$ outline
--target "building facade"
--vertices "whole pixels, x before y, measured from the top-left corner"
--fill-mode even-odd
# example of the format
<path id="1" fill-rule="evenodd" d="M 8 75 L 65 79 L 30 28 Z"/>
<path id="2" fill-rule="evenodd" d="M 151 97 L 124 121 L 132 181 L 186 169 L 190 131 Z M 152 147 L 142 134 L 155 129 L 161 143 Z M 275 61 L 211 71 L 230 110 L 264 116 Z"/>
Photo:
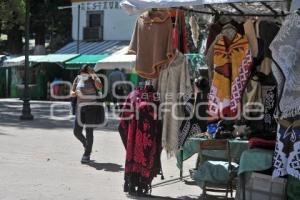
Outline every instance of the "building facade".
<path id="1" fill-rule="evenodd" d="M 133 30 L 137 15 L 130 15 L 120 8 L 119 0 L 114 1 L 100 0 L 72 0 L 72 14 L 73 18 L 72 31 L 72 36 L 74 40 L 78 40 L 78 31 L 79 29 L 79 40 L 90 41 L 117 40 L 130 40 Z M 78 30 L 78 19 L 80 21 Z"/>

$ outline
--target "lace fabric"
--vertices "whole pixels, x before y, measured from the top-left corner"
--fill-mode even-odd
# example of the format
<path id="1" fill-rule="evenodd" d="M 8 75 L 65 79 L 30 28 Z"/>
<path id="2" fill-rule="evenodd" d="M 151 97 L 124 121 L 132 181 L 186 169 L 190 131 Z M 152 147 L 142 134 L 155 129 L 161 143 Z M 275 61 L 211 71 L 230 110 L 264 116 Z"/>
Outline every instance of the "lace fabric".
<path id="1" fill-rule="evenodd" d="M 283 25 L 278 34 L 271 44 L 270 47 L 274 61 L 275 61 L 272 67 L 273 73 L 277 81 L 278 85 L 278 94 L 279 99 L 278 104 L 278 116 L 285 118 L 297 116 L 300 112 L 300 103 L 299 99 L 300 93 L 300 78 L 299 80 L 300 74 L 300 17 L 296 12 L 287 17 Z"/>

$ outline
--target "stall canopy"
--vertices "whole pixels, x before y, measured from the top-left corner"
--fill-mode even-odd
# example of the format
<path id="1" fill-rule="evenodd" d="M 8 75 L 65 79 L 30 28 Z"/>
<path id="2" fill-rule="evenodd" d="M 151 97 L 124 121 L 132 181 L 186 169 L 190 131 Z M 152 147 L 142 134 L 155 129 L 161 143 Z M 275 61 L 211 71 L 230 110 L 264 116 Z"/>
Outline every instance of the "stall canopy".
<path id="1" fill-rule="evenodd" d="M 66 62 L 79 56 L 79 54 L 48 54 L 50 55 L 43 56 L 39 59 L 36 60 L 37 63 L 53 63 L 62 64 Z"/>
<path id="2" fill-rule="evenodd" d="M 4 55 L 0 55 L 0 67 L 1 67 L 3 63 L 6 58 L 6 56 Z"/>
<path id="3" fill-rule="evenodd" d="M 10 58 L 4 61 L 2 67 L 9 67 L 24 66 L 25 64 L 25 56 L 20 56 L 18 57 Z M 29 57 L 29 62 L 34 63 L 38 62 L 39 60 L 40 59 L 44 57 L 45 56 L 32 55 L 30 56 Z"/>
<path id="4" fill-rule="evenodd" d="M 224 14 L 228 13 L 232 14 L 243 15 L 251 14 L 256 15 L 282 15 L 282 11 L 284 12 L 288 12 L 289 0 L 123 0 L 120 4 L 122 8 L 126 10 L 131 13 L 144 10 L 148 10 L 154 8 L 163 8 L 184 7 L 188 9 L 194 9 L 205 14 L 216 14 L 220 13 Z"/>
<path id="5" fill-rule="evenodd" d="M 65 68 L 68 69 L 78 69 L 84 64 L 89 64 L 94 65 L 98 63 L 100 61 L 108 57 L 110 55 L 106 54 L 103 54 L 99 55 L 81 55 L 75 58 L 70 60 L 65 63 Z"/>
<path id="6" fill-rule="evenodd" d="M 115 68 L 124 69 L 133 70 L 135 64 L 136 58 L 136 56 L 134 55 L 112 55 L 98 62 L 95 67 L 95 71 L 104 70 L 112 70 Z"/>
<path id="7" fill-rule="evenodd" d="M 79 54 L 86 55 L 92 55 L 107 54 L 111 54 L 123 48 L 128 45 L 129 41 L 112 41 L 92 42 L 88 42 L 80 41 L 79 46 Z M 68 44 L 56 52 L 56 54 L 73 54 L 77 52 L 77 42 L 75 41 Z"/>

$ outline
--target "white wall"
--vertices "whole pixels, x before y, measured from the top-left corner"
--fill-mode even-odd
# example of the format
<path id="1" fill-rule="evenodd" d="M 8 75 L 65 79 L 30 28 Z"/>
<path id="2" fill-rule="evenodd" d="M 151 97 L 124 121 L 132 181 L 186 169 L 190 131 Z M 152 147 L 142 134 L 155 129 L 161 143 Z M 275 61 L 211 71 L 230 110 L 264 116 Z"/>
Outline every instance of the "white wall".
<path id="1" fill-rule="evenodd" d="M 106 10 L 108 11 L 104 11 L 104 40 L 130 40 L 133 30 L 134 26 L 137 16 L 130 16 L 122 10 Z"/>
<path id="2" fill-rule="evenodd" d="M 133 15 L 131 16 L 121 9 L 105 9 L 104 12 L 104 28 L 103 32 L 104 36 L 104 40 L 130 40 L 133 30 L 137 15 Z M 73 19 L 72 26 L 72 38 L 77 41 L 77 27 L 78 11 L 77 6 L 81 4 L 82 3 L 73 3 L 72 14 Z M 83 28 L 87 26 L 87 10 L 80 10 L 80 40 L 83 40 Z M 92 1 L 90 2 L 94 2 L 96 1 Z"/>

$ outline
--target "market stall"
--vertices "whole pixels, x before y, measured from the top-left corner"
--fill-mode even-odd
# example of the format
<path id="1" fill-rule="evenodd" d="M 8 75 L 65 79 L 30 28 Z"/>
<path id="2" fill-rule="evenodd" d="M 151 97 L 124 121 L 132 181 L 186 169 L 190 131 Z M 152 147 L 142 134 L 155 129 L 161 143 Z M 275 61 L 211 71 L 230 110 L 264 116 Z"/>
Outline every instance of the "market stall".
<path id="1" fill-rule="evenodd" d="M 19 56 L 17 57 L 9 57 L 8 59 L 4 60 L 1 68 L 6 71 L 5 72 L 6 80 L 6 85 L 7 97 L 11 97 L 14 98 L 18 97 L 22 97 L 24 85 L 23 84 L 24 71 L 25 61 L 25 56 Z M 37 85 L 36 85 L 35 81 L 36 75 L 35 69 L 32 67 L 35 65 L 30 65 L 30 69 L 31 71 L 29 79 L 31 84 L 28 86 L 33 90 L 35 90 Z M 34 62 L 38 60 L 44 56 L 37 56 L 33 55 L 28 57 L 30 62 Z M 32 92 L 33 97 L 35 94 L 35 92 Z"/>
<path id="2" fill-rule="evenodd" d="M 236 199 L 291 199 L 299 199 L 296 187 L 299 191 L 299 155 L 300 149 L 298 123 L 300 95 L 296 89 L 300 84 L 297 77 L 298 73 L 300 36 L 300 10 L 290 10 L 291 1 L 253 0 L 189 0 L 185 1 L 169 0 L 152 1 L 148 0 L 123 0 L 120 5 L 129 12 L 143 12 L 137 20 L 128 53 L 136 55 L 135 70 L 137 74 L 147 80 L 144 87 L 139 87 L 128 96 L 126 107 L 131 106 L 142 110 L 142 117 L 131 119 L 121 119 L 119 130 L 127 152 L 125 168 L 125 186 L 124 191 L 130 194 L 148 194 L 154 177 L 161 173 L 159 160 L 161 149 L 165 150 L 169 156 L 177 155 L 178 165 L 182 172 L 183 161 L 194 154 L 198 154 L 196 169 L 192 171 L 191 175 L 203 190 L 205 196 L 209 183 L 222 183 L 227 186 L 226 195 L 233 190 L 232 181 L 233 175 L 237 176 L 239 181 Z M 199 77 L 191 81 L 191 65 L 184 56 L 188 53 L 187 21 L 195 46 L 199 37 L 199 18 L 208 22 L 206 45 L 204 52 L 208 74 L 205 79 L 201 73 Z M 146 103 L 163 105 L 163 113 L 158 112 Z M 259 180 L 270 186 L 266 189 L 254 184 Z M 130 111 L 122 112 L 121 117 L 130 116 Z M 280 189 L 273 191 L 273 185 L 277 185 Z M 150 139 L 149 143 L 141 138 L 141 136 Z M 157 93 L 160 98 L 152 98 Z M 161 117 L 155 119 L 156 114 Z M 149 151 L 153 153 L 149 157 Z"/>

